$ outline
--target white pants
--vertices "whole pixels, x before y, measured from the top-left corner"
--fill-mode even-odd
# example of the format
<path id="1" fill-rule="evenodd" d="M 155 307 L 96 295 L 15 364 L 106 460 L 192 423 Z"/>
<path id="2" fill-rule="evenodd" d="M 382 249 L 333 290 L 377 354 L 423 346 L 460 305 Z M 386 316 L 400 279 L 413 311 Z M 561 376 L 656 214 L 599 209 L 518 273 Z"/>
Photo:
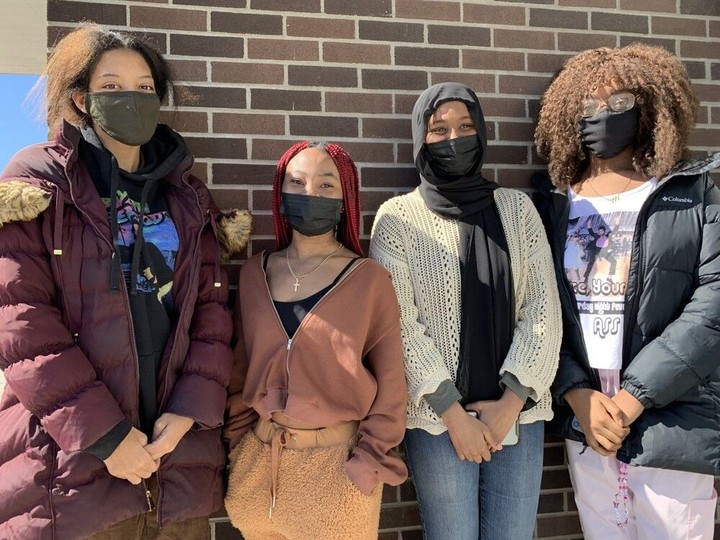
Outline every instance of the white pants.
<path id="1" fill-rule="evenodd" d="M 617 514 L 613 505 L 619 486 L 618 480 L 620 463 L 614 456 L 608 457 L 602 456 L 588 447 L 581 455 L 583 444 L 574 441 L 566 440 L 569 469 L 584 535 L 587 540 L 686 540 L 707 540 L 713 538 L 714 524 L 717 496 L 713 486 L 713 476 L 693 473 L 645 467 L 627 466 L 627 500 L 628 522 L 623 528 L 617 524 L 625 520 L 625 503 L 620 496 Z"/>

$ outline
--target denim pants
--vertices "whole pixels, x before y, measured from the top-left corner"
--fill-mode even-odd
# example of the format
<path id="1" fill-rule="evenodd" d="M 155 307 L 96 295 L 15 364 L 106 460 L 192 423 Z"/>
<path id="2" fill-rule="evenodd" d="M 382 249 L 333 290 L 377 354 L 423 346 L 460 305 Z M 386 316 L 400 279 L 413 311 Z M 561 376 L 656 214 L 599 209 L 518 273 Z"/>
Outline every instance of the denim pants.
<path id="1" fill-rule="evenodd" d="M 407 429 L 405 439 L 406 453 L 416 490 L 426 540 L 524 540 L 532 538 L 536 519 L 542 473 L 544 434 L 544 422 L 539 421 L 529 424 L 521 424 L 518 445 L 504 447 L 501 451 L 493 453 L 491 461 L 480 463 L 459 460 L 447 432 L 436 436 L 421 429 Z"/>

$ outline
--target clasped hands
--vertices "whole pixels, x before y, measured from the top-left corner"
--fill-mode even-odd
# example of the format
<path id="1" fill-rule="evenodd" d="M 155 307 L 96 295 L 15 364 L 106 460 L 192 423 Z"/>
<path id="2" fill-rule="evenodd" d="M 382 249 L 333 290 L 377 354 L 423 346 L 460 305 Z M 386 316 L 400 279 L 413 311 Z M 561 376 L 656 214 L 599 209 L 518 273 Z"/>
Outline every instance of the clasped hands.
<path id="1" fill-rule="evenodd" d="M 133 484 L 139 484 L 143 479 L 147 479 L 158 469 L 162 456 L 173 451 L 181 439 L 190 429 L 195 422 L 190 418 L 169 413 L 164 413 L 156 420 L 153 430 L 152 441 L 148 443 L 146 434 L 133 427 L 117 448 L 104 462 L 110 474 L 118 478 L 127 480 Z"/>
<path id="2" fill-rule="evenodd" d="M 571 407 L 584 433 L 588 446 L 598 453 L 604 456 L 613 455 L 621 446 L 623 441 L 630 431 L 629 427 L 640 415 L 644 409 L 641 403 L 627 391 L 622 388 L 612 399 L 601 392 L 588 388 L 578 388 L 565 393 L 565 400 Z"/>
<path id="3" fill-rule="evenodd" d="M 465 410 L 457 401 L 441 415 L 447 427 L 451 441 L 459 459 L 480 463 L 491 460 L 491 453 L 502 449 L 501 442 L 505 437 L 518 417 L 523 405 L 522 400 L 511 391 L 507 389 L 499 400 L 479 401 L 466 405 Z M 469 415 L 466 411 L 474 411 L 478 414 L 477 418 Z"/>

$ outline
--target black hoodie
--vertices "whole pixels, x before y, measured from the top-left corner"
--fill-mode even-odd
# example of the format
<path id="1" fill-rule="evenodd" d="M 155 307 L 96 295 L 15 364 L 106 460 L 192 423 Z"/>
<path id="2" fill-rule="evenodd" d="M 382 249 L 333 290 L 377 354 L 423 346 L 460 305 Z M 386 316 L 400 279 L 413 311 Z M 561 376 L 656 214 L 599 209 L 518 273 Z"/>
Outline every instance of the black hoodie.
<path id="1" fill-rule="evenodd" d="M 102 145 L 92 128 L 82 129 L 83 140 L 80 145 L 80 160 L 86 165 L 100 196 L 106 205 L 112 233 L 115 240 L 116 264 L 113 268 L 112 285 L 114 290 L 120 291 L 119 276 L 122 271 L 131 311 L 139 366 L 140 427 L 151 439 L 154 424 L 157 417 L 157 376 L 162 357 L 176 316 L 172 294 L 173 272 L 180 239 L 165 200 L 163 178 L 187 156 L 188 151 L 182 139 L 166 126 L 160 125 L 151 140 L 141 147 L 142 162 L 139 170 L 132 173 L 120 169 L 115 158 Z M 88 450 L 103 459 L 115 449 L 130 429 L 129 425 L 119 425 Z"/>

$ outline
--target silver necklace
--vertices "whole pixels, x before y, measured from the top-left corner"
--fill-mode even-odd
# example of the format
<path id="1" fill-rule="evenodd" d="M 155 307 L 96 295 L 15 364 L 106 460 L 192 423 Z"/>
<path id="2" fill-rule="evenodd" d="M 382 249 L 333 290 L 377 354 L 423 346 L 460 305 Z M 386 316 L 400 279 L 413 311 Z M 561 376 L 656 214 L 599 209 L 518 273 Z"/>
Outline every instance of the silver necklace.
<path id="1" fill-rule="evenodd" d="M 328 260 L 335 255 L 340 252 L 343 247 L 343 243 L 340 243 L 337 249 L 328 255 L 321 261 L 319 265 L 309 272 L 299 276 L 295 274 L 291 266 L 289 259 L 289 247 L 286 251 L 286 261 L 288 269 L 295 281 L 293 285 L 294 291 L 296 293 L 300 285 L 301 280 L 317 271 Z"/>

